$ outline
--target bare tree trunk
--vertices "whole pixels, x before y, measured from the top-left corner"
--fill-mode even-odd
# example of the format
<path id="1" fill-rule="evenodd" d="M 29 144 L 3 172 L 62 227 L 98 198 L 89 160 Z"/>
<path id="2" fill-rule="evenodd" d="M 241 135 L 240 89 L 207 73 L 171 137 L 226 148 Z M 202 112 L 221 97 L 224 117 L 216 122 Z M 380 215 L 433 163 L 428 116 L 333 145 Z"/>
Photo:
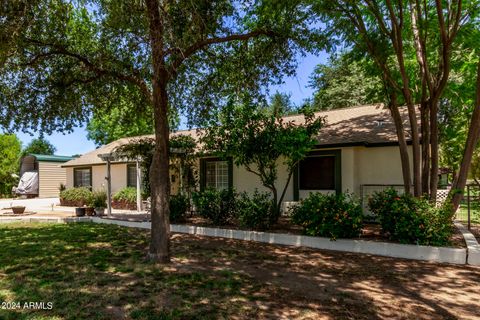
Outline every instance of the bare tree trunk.
<path id="1" fill-rule="evenodd" d="M 438 100 L 434 99 L 435 100 L 431 100 L 430 111 L 430 125 L 431 123 L 430 132 L 431 159 L 430 178 L 430 199 L 432 203 L 436 203 L 437 190 L 438 186 L 439 157 L 439 144 L 438 121 Z"/>
<path id="2" fill-rule="evenodd" d="M 397 58 L 398 66 L 402 81 L 402 92 L 406 102 L 410 124 L 410 129 L 412 141 L 413 157 L 413 174 L 414 196 L 418 197 L 422 194 L 421 171 L 421 155 L 419 133 L 416 109 L 412 97 L 408 74 L 405 66 L 402 28 L 404 20 L 403 8 L 400 1 L 397 12 L 396 12 L 390 0 L 387 0 L 386 2 L 392 24 L 392 31 L 390 35 L 395 54 Z"/>
<path id="3" fill-rule="evenodd" d="M 429 115 L 429 111 L 428 104 L 424 101 L 421 105 L 421 120 L 422 142 L 422 188 L 424 194 L 428 192 L 429 188 L 430 159 L 430 132 Z"/>
<path id="4" fill-rule="evenodd" d="M 149 252 L 149 258 L 154 261 L 162 263 L 166 263 L 170 261 L 170 234 L 169 211 L 170 181 L 169 183 L 169 139 L 168 114 L 168 98 L 166 88 L 168 77 L 165 67 L 163 52 L 163 26 L 159 10 L 159 5 L 157 0 L 146 0 L 147 12 L 148 13 L 150 40 L 152 49 L 153 71 L 153 103 L 155 135 L 155 146 L 152 164 L 150 170 L 151 202 L 151 240 Z"/>
<path id="5" fill-rule="evenodd" d="M 451 193 L 452 199 L 453 214 L 457 209 L 463 196 L 463 192 L 466 184 L 467 177 L 474 151 L 477 145 L 480 135 L 480 60 L 478 63 L 476 90 L 476 96 L 474 108 L 469 128 L 467 139 L 461 164 L 458 173 L 455 178 L 453 183 Z"/>
<path id="6" fill-rule="evenodd" d="M 411 184 L 411 176 L 409 158 L 408 152 L 408 148 L 405 136 L 405 130 L 403 125 L 403 121 L 398 108 L 397 99 L 396 94 L 392 92 L 390 100 L 391 105 L 389 106 L 391 113 L 394 122 L 399 143 L 399 148 L 401 160 L 404 185 L 405 193 L 410 194 L 411 192 L 410 188 Z"/>

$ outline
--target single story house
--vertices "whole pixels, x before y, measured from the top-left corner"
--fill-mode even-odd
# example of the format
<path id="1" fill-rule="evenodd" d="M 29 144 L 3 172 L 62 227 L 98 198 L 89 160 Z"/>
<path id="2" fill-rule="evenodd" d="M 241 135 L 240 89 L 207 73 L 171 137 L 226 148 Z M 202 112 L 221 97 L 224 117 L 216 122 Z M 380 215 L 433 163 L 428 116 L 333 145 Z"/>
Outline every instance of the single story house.
<path id="1" fill-rule="evenodd" d="M 318 116 L 325 117 L 326 123 L 318 134 L 316 147 L 299 165 L 285 195 L 285 201 L 294 201 L 304 198 L 311 192 L 351 192 L 361 196 L 363 187 L 391 185 L 402 185 L 403 181 L 400 157 L 396 132 L 389 110 L 380 105 L 369 105 L 318 112 Z M 67 174 L 66 187 L 88 186 L 95 190 L 106 187 L 107 166 L 100 156 L 113 152 L 116 147 L 130 142 L 139 138 L 131 137 L 117 140 L 63 164 Z M 238 191 L 252 192 L 256 189 L 264 190 L 258 178 L 244 168 L 235 166 L 232 162 L 212 157 L 205 157 L 198 160 L 200 176 L 199 187 L 227 188 L 231 187 Z M 127 186 L 137 186 L 137 172 L 135 162 L 121 161 L 111 161 L 111 188 L 112 194 Z M 278 182 L 280 186 L 284 185 L 288 174 L 280 162 L 278 171 L 279 177 Z M 198 138 L 198 130 L 172 132 L 172 135 L 188 135 Z M 304 122 L 303 115 L 285 116 L 285 121 Z M 178 189 L 178 179 L 172 176 L 172 192 Z M 406 109 L 401 109 L 405 123 L 408 124 Z M 406 132 L 408 140 L 410 135 Z"/>
<path id="2" fill-rule="evenodd" d="M 62 164 L 74 159 L 73 157 L 54 155 L 29 154 L 20 159 L 20 181 L 18 186 L 15 191 L 18 195 L 22 195 L 30 197 L 38 197 L 43 198 L 58 197 L 59 195 L 61 185 L 66 185 L 67 181 L 66 169 L 61 167 Z"/>

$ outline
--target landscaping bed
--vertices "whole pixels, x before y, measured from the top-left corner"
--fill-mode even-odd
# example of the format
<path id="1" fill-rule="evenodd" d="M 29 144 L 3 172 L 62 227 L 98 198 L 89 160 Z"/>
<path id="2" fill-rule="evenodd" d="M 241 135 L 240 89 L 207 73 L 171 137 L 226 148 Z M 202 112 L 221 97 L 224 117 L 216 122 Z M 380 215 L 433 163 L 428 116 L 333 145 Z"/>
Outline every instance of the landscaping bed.
<path id="1" fill-rule="evenodd" d="M 149 231 L 115 226 L 82 223 L 72 224 L 16 224 L 0 225 L 0 240 L 2 247 L 0 254 L 0 297 L 2 301 L 45 301 L 54 303 L 51 310 L 0 310 L 0 319 L 41 319 L 45 318 L 80 319 L 189 319 L 197 318 L 262 319 L 268 318 L 313 319 L 403 319 L 476 318 L 480 307 L 480 268 L 431 263 L 351 253 L 278 246 L 258 243 L 174 234 L 172 238 L 172 263 L 165 266 L 152 264 L 144 259 L 149 245 Z"/>
<path id="2" fill-rule="evenodd" d="M 382 234 L 380 225 L 375 223 L 365 223 L 361 229 L 361 235 L 358 237 L 350 238 L 356 240 L 361 240 L 376 241 L 394 243 L 398 243 L 398 242 L 390 240 L 384 236 Z M 281 217 L 278 222 L 268 230 L 266 232 L 302 235 L 303 233 L 302 227 L 291 223 L 289 217 Z M 192 216 L 187 218 L 186 222 L 181 224 L 198 226 L 222 228 L 240 230 L 248 230 L 250 229 L 241 228 L 236 225 L 215 226 L 206 219 L 198 216 Z M 467 248 L 462 233 L 456 228 L 454 228 L 454 232 L 451 237 L 449 246 L 459 248 Z"/>
<path id="3" fill-rule="evenodd" d="M 137 208 L 137 204 L 126 200 L 112 200 L 112 207 L 113 209 L 126 210 L 136 210 Z"/>
<path id="4" fill-rule="evenodd" d="M 351 239 L 359 240 L 376 241 L 381 242 L 398 243 L 398 242 L 390 240 L 384 236 L 382 234 L 380 225 L 375 223 L 368 223 L 363 225 L 360 236 Z M 218 228 L 238 230 L 252 230 L 250 229 L 242 228 L 235 224 L 232 224 L 220 226 L 213 224 L 207 219 L 197 215 L 191 215 L 185 218 L 185 221 L 176 224 Z M 274 224 L 267 232 L 302 235 L 303 231 L 301 227 L 291 223 L 290 218 L 283 216 L 279 218 L 278 223 Z M 119 214 L 114 214 L 110 217 L 105 216 L 104 219 L 114 219 L 128 221 L 134 221 L 143 222 L 151 220 L 149 214 L 131 214 L 117 213 Z M 462 233 L 457 228 L 455 228 L 450 240 L 449 246 L 456 248 L 467 248 Z"/>

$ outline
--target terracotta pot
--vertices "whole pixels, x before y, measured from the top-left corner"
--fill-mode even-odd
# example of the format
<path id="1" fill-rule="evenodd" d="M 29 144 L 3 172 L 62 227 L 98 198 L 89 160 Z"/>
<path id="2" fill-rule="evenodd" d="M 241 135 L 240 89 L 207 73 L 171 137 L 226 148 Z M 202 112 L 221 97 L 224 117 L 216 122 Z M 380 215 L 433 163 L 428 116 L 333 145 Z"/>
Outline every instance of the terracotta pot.
<path id="1" fill-rule="evenodd" d="M 85 210 L 86 215 L 89 216 L 93 216 L 95 212 L 94 213 L 94 208 L 92 207 L 86 207 Z"/>
<path id="2" fill-rule="evenodd" d="M 14 214 L 23 214 L 25 211 L 26 207 L 24 206 L 15 206 L 10 208 L 12 209 L 12 210 Z"/>

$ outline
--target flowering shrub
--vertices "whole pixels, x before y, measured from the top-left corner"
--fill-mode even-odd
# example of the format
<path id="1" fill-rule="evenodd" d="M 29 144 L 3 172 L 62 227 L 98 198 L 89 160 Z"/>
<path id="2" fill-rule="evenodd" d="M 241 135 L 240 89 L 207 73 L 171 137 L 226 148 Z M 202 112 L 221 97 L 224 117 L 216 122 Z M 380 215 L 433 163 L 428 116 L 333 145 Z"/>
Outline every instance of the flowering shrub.
<path id="1" fill-rule="evenodd" d="M 360 203 L 349 194 L 332 195 L 328 195 L 317 193 L 312 193 L 297 206 L 292 210 L 292 221 L 297 224 L 301 225 L 304 229 L 305 234 L 315 236 L 321 236 L 328 237 L 332 239 L 341 238 L 349 238 L 359 236 L 363 223 L 363 215 Z"/>
<path id="2" fill-rule="evenodd" d="M 447 244 L 452 233 L 452 224 L 450 212 L 450 208 L 447 207 L 437 208 L 433 206 L 425 199 L 418 199 L 410 195 L 399 195 L 394 189 L 388 189 L 384 191 L 376 193 L 369 199 L 369 209 L 377 216 L 382 227 L 384 234 L 393 240 L 396 240 L 402 243 L 406 243 L 432 245 L 443 245 Z"/>

